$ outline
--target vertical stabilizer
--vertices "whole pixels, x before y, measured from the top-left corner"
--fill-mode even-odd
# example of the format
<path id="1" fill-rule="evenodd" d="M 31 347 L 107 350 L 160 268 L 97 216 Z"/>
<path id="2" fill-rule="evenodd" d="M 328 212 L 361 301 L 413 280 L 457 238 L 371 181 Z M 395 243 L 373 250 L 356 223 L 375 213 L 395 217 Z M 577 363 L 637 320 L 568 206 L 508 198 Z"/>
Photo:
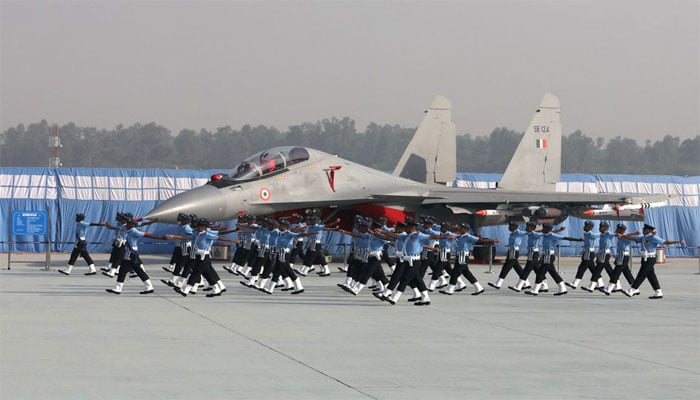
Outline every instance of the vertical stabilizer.
<path id="1" fill-rule="evenodd" d="M 543 191 L 555 191 L 556 183 L 560 180 L 561 164 L 561 131 L 559 99 L 550 93 L 546 93 L 534 115 L 501 180 L 497 188 L 512 190 Z"/>
<path id="2" fill-rule="evenodd" d="M 393 175 L 424 183 L 437 183 L 442 184 L 453 181 L 456 177 L 456 129 L 451 120 L 451 103 L 446 97 L 436 96 L 422 121 L 394 170 Z"/>

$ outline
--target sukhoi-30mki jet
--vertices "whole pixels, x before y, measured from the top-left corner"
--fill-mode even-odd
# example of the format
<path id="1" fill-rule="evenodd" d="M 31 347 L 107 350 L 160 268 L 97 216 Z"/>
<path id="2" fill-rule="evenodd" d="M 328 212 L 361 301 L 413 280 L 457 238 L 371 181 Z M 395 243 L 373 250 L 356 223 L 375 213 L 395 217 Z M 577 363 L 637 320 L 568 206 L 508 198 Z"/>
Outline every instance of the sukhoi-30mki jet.
<path id="1" fill-rule="evenodd" d="M 446 183 L 454 181 L 456 176 L 456 129 L 451 120 L 451 103 L 442 95 L 435 98 L 392 174 L 372 169 L 327 153 L 305 147 L 276 147 L 252 155 L 228 173 L 214 175 L 205 185 L 174 196 L 156 207 L 145 217 L 174 223 L 179 212 L 191 213 L 219 221 L 233 219 L 242 214 L 265 215 L 312 209 L 322 210 L 323 216 L 357 213 L 373 217 L 385 216 L 392 221 L 404 220 L 407 215 L 433 216 L 441 220 L 470 223 L 474 226 L 503 224 L 513 220 L 521 222 L 529 220 L 559 223 L 569 216 L 615 220 L 644 220 L 644 206 L 668 200 L 668 195 L 642 195 L 618 193 L 599 194 L 556 192 L 554 187 L 560 178 L 561 162 L 561 131 L 559 99 L 547 92 L 540 103 L 500 182 L 495 189 L 471 189 L 447 187 Z"/>

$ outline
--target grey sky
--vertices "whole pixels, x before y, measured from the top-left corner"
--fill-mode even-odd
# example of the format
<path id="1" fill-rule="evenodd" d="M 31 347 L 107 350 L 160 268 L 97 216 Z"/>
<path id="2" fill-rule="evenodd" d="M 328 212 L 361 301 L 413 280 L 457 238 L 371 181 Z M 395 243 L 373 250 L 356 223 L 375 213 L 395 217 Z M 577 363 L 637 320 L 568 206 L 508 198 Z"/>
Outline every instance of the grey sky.
<path id="1" fill-rule="evenodd" d="M 564 134 L 579 128 L 590 136 L 661 139 L 665 134 L 687 138 L 700 134 L 700 3 L 696 1 L 623 1 L 307 2 L 13 2 L 1 0 L 0 130 L 45 119 L 52 123 L 110 128 L 153 121 L 174 130 L 265 124 L 284 130 L 290 125 L 336 116 L 354 118 L 360 131 L 370 122 L 416 126 L 436 93 L 451 98 L 458 132 L 485 135 L 498 125 L 523 131 L 545 90 L 561 99 Z"/>

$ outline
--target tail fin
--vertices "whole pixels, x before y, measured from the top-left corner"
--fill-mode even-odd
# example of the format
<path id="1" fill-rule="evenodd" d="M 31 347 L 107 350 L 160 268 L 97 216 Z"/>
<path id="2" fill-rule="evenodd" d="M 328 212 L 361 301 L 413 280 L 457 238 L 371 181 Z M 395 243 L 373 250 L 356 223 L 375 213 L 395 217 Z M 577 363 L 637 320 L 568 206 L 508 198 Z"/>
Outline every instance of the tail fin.
<path id="1" fill-rule="evenodd" d="M 498 188 L 513 190 L 540 191 L 555 191 L 556 183 L 560 180 L 561 164 L 561 131 L 559 99 L 550 93 L 546 93 L 534 115 L 502 178 L 498 185 Z"/>
<path id="2" fill-rule="evenodd" d="M 441 183 L 452 182 L 456 177 L 456 129 L 451 120 L 451 102 L 446 98 L 438 94 L 434 99 L 423 120 L 417 129 L 393 172 L 393 175 L 424 183 Z"/>

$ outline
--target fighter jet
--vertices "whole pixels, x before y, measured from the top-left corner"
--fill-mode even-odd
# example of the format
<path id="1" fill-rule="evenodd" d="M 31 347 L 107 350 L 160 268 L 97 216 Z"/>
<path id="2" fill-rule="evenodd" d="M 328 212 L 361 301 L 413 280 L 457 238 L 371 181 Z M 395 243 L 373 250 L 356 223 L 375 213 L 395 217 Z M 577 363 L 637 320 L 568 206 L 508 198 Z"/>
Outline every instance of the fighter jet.
<path id="1" fill-rule="evenodd" d="M 529 220 L 558 223 L 570 216 L 592 219 L 643 220 L 643 205 L 668 200 L 666 195 L 639 195 L 619 193 L 596 194 L 555 192 L 555 185 L 560 180 L 561 160 L 561 131 L 559 99 L 547 92 L 540 103 L 500 182 L 495 189 L 471 189 L 448 187 L 456 178 L 456 130 L 451 118 L 451 102 L 443 96 L 436 96 L 392 174 L 370 168 L 312 148 L 297 146 L 276 147 L 253 154 L 226 174 L 216 174 L 204 185 L 177 195 L 163 202 L 147 214 L 146 218 L 174 223 L 179 212 L 192 213 L 219 221 L 233 219 L 242 214 L 267 215 L 318 209 L 322 215 L 346 216 L 357 213 L 376 218 L 384 216 L 391 221 L 403 221 L 408 216 L 429 216 L 453 222 L 467 222 L 475 226 L 504 224 L 513 221 L 524 222 Z M 627 209 L 614 217 L 598 210 Z"/>

